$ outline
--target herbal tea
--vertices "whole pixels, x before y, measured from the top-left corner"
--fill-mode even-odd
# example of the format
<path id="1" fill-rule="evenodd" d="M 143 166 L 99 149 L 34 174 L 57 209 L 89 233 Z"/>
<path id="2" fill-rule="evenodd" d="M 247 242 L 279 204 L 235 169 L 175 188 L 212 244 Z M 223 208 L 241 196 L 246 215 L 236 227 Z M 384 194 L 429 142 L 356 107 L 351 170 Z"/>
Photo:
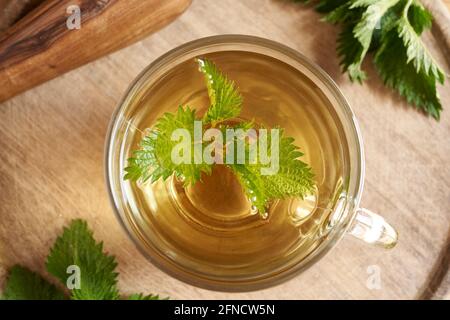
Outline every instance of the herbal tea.
<path id="1" fill-rule="evenodd" d="M 314 83 L 296 69 L 275 59 L 255 53 L 228 51 L 207 55 L 203 58 L 214 62 L 228 79 L 233 80 L 237 87 L 211 93 L 211 85 L 205 86 L 205 80 L 194 60 L 188 60 L 160 75 L 157 82 L 150 86 L 143 97 L 129 103 L 139 104 L 130 122 L 123 144 L 123 168 L 126 167 L 129 177 L 147 175 L 148 181 L 125 182 L 127 200 L 137 220 L 144 225 L 146 241 L 151 241 L 161 254 L 168 257 L 181 267 L 195 270 L 206 277 L 250 278 L 266 273 L 281 271 L 294 265 L 315 249 L 327 235 L 333 224 L 332 214 L 344 189 L 343 185 L 345 148 L 342 144 L 342 133 L 335 123 L 330 103 Z M 197 170 L 171 175 L 161 169 L 151 176 L 141 170 L 142 159 L 132 162 L 133 151 L 142 147 L 141 140 L 146 138 L 148 148 L 168 148 L 170 139 L 156 147 L 151 128 L 171 128 L 187 119 L 194 119 L 194 114 L 204 118 L 213 118 L 210 126 L 220 131 L 223 127 L 217 125 L 214 116 L 218 111 L 213 108 L 215 100 L 219 100 L 222 91 L 231 93 L 227 102 L 233 106 L 243 105 L 232 121 L 234 126 L 250 123 L 259 128 L 282 128 L 282 135 L 293 138 L 303 155 L 293 162 L 297 167 L 283 173 L 298 176 L 298 181 L 305 182 L 296 189 L 291 184 L 285 191 L 285 199 L 261 199 L 266 192 L 258 192 L 264 185 L 249 187 L 252 181 L 223 162 L 209 167 L 198 164 Z M 293 152 L 289 138 L 281 138 L 280 162 Z M 233 89 L 237 89 L 242 97 L 233 96 Z M 310 182 L 309 165 L 314 176 Z M 259 130 L 256 139 L 263 137 Z M 178 106 L 190 106 L 184 109 Z"/>

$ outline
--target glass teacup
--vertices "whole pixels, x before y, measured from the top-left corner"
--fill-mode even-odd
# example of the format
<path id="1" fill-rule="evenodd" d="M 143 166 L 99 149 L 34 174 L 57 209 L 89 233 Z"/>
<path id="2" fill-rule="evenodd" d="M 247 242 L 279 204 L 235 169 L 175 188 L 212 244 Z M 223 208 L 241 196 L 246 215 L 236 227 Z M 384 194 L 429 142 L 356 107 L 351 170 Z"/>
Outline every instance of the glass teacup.
<path id="1" fill-rule="evenodd" d="M 181 46 L 163 55 L 143 71 L 131 85 L 113 116 L 106 144 L 106 168 L 107 182 L 113 206 L 120 220 L 137 246 L 153 263 L 172 276 L 199 287 L 227 291 L 244 291 L 265 288 L 287 280 L 311 265 L 326 253 L 347 233 L 372 244 L 391 249 L 397 242 L 397 233 L 381 216 L 359 206 L 364 180 L 364 158 L 362 138 L 354 115 L 347 102 L 332 79 L 316 65 L 294 50 L 275 42 L 250 36 L 228 35 L 200 39 Z M 260 119 L 266 126 L 281 125 L 294 135 L 298 131 L 300 145 L 316 174 L 317 188 L 314 194 L 302 200 L 279 201 L 271 205 L 268 219 L 259 218 L 236 189 L 236 182 L 225 172 L 219 172 L 221 179 L 207 178 L 195 187 L 186 189 L 174 178 L 153 184 L 137 184 L 123 179 L 128 158 L 149 125 L 164 113 L 173 111 L 181 104 L 193 104 L 202 111 L 207 107 L 206 90 L 194 64 L 194 58 L 206 57 L 218 62 L 229 77 L 237 82 L 247 105 L 243 117 Z"/>

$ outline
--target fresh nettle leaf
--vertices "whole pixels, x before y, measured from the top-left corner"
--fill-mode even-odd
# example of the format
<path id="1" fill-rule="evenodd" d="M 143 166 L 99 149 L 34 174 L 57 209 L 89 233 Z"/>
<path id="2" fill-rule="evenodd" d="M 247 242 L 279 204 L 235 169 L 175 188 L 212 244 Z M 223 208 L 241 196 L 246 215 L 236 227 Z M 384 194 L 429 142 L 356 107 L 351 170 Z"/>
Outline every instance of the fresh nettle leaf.
<path id="1" fill-rule="evenodd" d="M 57 239 L 48 257 L 46 266 L 49 273 L 55 276 L 62 282 L 61 286 L 67 287 L 72 300 L 112 300 L 119 299 L 119 294 L 116 286 L 117 280 L 115 257 L 104 253 L 102 243 L 98 243 L 93 239 L 92 231 L 88 229 L 86 221 L 74 220 Z M 4 292 L 0 299 L 13 300 L 60 300 L 67 299 L 65 292 L 48 282 L 39 275 L 21 266 L 17 265 L 11 268 L 6 283 Z M 159 295 L 132 294 L 126 299 L 133 300 L 160 300 Z M 68 281 L 68 277 L 76 277 L 80 281 Z"/>
<path id="2" fill-rule="evenodd" d="M 9 300 L 65 300 L 65 294 L 55 286 L 44 279 L 39 275 L 21 266 L 17 265 L 12 267 L 8 276 L 2 299 Z"/>
<path id="3" fill-rule="evenodd" d="M 66 284 L 71 274 L 67 272 L 69 266 L 76 266 L 80 271 L 80 289 L 72 289 L 72 299 L 81 300 L 111 300 L 118 299 L 119 295 L 116 285 L 118 275 L 115 271 L 117 264 L 114 257 L 103 252 L 103 243 L 97 243 L 93 237 L 92 231 L 88 229 L 86 222 L 81 220 L 74 220 L 67 229 L 65 228 L 63 234 L 57 238 L 54 245 L 51 250 L 46 263 L 47 269 L 50 273 L 59 279 L 62 283 Z"/>
<path id="4" fill-rule="evenodd" d="M 237 117 L 240 113 L 243 99 L 237 89 L 235 84 L 219 71 L 217 67 L 211 61 L 204 59 L 197 59 L 200 71 L 204 74 L 211 106 L 208 109 L 204 117 L 204 121 L 207 123 L 212 123 L 214 128 L 216 122 L 218 122 Z"/>
<path id="5" fill-rule="evenodd" d="M 285 137 L 283 130 L 280 130 L 279 142 L 278 144 L 279 148 L 278 152 L 279 156 L 279 167 L 276 174 L 261 175 L 261 168 L 266 167 L 259 162 L 255 164 L 250 163 L 246 164 L 234 164 L 229 166 L 236 174 L 253 206 L 262 214 L 266 212 L 269 202 L 276 199 L 297 198 L 303 198 L 306 194 L 310 194 L 314 187 L 313 174 L 310 167 L 305 163 L 297 159 L 303 155 L 294 144 L 294 139 L 290 137 Z M 268 136 L 268 145 L 271 145 L 270 136 Z M 269 147 L 268 152 L 269 157 L 272 155 Z"/>
<path id="6" fill-rule="evenodd" d="M 408 13 L 408 19 L 411 24 L 418 35 L 420 35 L 426 30 L 431 28 L 432 26 L 433 17 L 431 13 L 423 7 L 424 6 L 415 0 L 409 8 Z"/>
<path id="7" fill-rule="evenodd" d="M 350 9 L 366 7 L 366 11 L 362 14 L 361 20 L 356 25 L 353 30 L 354 37 L 358 40 L 362 47 L 362 49 L 359 56 L 356 56 L 352 64 L 349 65 L 347 69 L 352 80 L 356 80 L 361 82 L 367 78 L 367 76 L 365 72 L 361 70 L 361 65 L 370 47 L 375 28 L 380 24 L 381 19 L 387 11 L 389 9 L 399 2 L 399 0 L 360 0 L 352 2 Z"/>
<path id="8" fill-rule="evenodd" d="M 126 173 L 124 178 L 136 181 L 140 179 L 143 183 L 150 179 L 152 183 L 161 178 L 165 180 L 174 174 L 184 182 L 185 186 L 192 185 L 201 179 L 202 173 L 210 174 L 212 167 L 205 163 L 194 160 L 202 157 L 195 145 L 199 141 L 193 141 L 192 146 L 190 163 L 175 164 L 172 160 L 172 151 L 179 142 L 172 140 L 172 133 L 178 129 L 187 129 L 191 137 L 195 137 L 194 132 L 194 121 L 201 121 L 201 118 L 196 117 L 196 112 L 188 107 L 180 106 L 176 113 L 165 113 L 157 122 L 153 129 L 140 141 L 140 149 L 135 151 L 132 157 L 128 159 L 128 165 L 125 169 Z M 210 101 L 210 106 L 203 118 L 203 123 L 214 127 L 217 123 L 237 117 L 241 113 L 242 98 L 234 83 L 226 78 L 211 61 L 204 59 L 197 59 L 199 69 L 204 75 Z"/>
<path id="9" fill-rule="evenodd" d="M 129 296 L 127 300 L 160 300 L 162 299 L 158 296 L 160 295 L 155 295 L 151 294 L 149 295 L 145 295 L 140 293 L 138 294 L 133 294 Z M 167 298 L 163 299 L 162 300 L 167 300 Z"/>
<path id="10" fill-rule="evenodd" d="M 398 91 L 407 101 L 434 118 L 439 119 L 442 108 L 437 91 L 437 83 L 443 84 L 446 77 L 422 41 L 420 35 L 432 26 L 432 14 L 417 0 L 319 0 L 316 9 L 320 12 L 326 14 L 324 19 L 331 23 L 342 25 L 342 30 L 338 38 L 337 50 L 343 71 L 348 73 L 351 80 L 361 82 L 367 78 L 367 74 L 361 67 L 366 56 L 371 51 L 375 52 L 374 64 L 376 68 L 386 85 Z"/>
<path id="11" fill-rule="evenodd" d="M 198 120 L 195 111 L 187 107 L 184 108 L 180 106 L 176 113 L 165 113 L 157 122 L 154 129 L 142 139 L 140 145 L 141 149 L 134 152 L 133 157 L 128 160 L 128 167 L 125 168 L 126 174 L 124 179 L 138 180 L 139 178 L 144 182 L 150 179 L 152 183 L 161 178 L 165 180 L 173 174 L 180 178 L 187 185 L 193 184 L 200 180 L 202 173 L 211 174 L 211 165 L 204 163 L 196 163 L 195 158 L 197 152 L 197 159 L 202 156 L 198 154 L 199 150 L 195 145 L 199 141 L 192 141 L 191 156 L 191 161 L 187 164 L 183 163 L 177 164 L 172 161 L 172 151 L 179 142 L 172 140 L 172 133 L 178 129 L 187 129 L 191 137 L 194 137 L 194 121 Z"/>
<path id="12" fill-rule="evenodd" d="M 166 179 L 173 174 L 179 177 L 183 177 L 186 185 L 200 181 L 202 173 L 211 174 L 212 165 L 208 165 L 203 162 L 198 163 L 193 160 L 188 164 L 177 165 L 173 163 L 171 156 L 177 141 L 172 141 L 171 136 L 173 131 L 180 128 L 186 129 L 194 136 L 194 121 L 199 120 L 193 110 L 180 108 L 176 114 L 167 113 L 157 121 L 154 129 L 142 139 L 140 150 L 135 151 L 132 158 L 128 159 L 128 165 L 124 179 L 139 180 L 145 181 L 151 178 L 152 183 L 160 178 Z M 303 156 L 293 144 L 293 139 L 281 136 L 279 142 L 279 172 L 269 175 L 262 175 L 261 170 L 266 166 L 257 162 L 253 164 L 228 164 L 237 176 L 253 206 L 263 215 L 266 211 L 270 201 L 276 199 L 284 199 L 290 197 L 302 197 L 311 192 L 314 186 L 311 168 L 296 158 Z M 210 101 L 210 105 L 202 120 L 208 125 L 221 131 L 224 142 L 227 129 L 240 129 L 244 132 L 255 127 L 254 121 L 241 121 L 236 119 L 240 114 L 243 100 L 234 82 L 228 79 L 211 61 L 204 59 L 197 59 L 200 71 L 204 74 L 207 89 Z M 223 146 L 222 155 L 226 159 L 227 146 Z M 244 137 L 246 150 L 248 151 L 249 143 Z M 196 151 L 193 141 L 192 154 Z M 233 143 L 240 139 L 234 136 Z"/>
<path id="13" fill-rule="evenodd" d="M 436 90 L 436 78 L 422 70 L 417 73 L 416 69 L 412 63 L 407 63 L 407 53 L 402 41 L 394 30 L 385 35 L 383 45 L 377 52 L 375 56 L 375 64 L 380 75 L 386 85 L 396 90 L 407 99 L 408 103 L 412 104 L 418 107 L 438 120 L 442 109 Z M 391 51 L 396 50 L 396 55 L 392 56 Z"/>
<path id="14" fill-rule="evenodd" d="M 443 73 L 421 40 L 416 30 L 409 21 L 409 14 L 412 2 L 408 0 L 403 9 L 401 19 L 398 20 L 398 25 L 397 29 L 399 36 L 402 40 L 407 53 L 407 63 L 413 63 L 417 73 L 423 72 L 428 75 L 437 79 L 440 83 L 444 83 L 445 77 Z M 415 15 L 417 17 L 415 23 L 417 29 L 422 30 L 430 26 L 429 21 L 429 16 L 423 17 L 425 19 L 421 20 L 418 16 L 418 10 Z M 427 12 L 423 9 L 422 7 L 422 12 Z"/>

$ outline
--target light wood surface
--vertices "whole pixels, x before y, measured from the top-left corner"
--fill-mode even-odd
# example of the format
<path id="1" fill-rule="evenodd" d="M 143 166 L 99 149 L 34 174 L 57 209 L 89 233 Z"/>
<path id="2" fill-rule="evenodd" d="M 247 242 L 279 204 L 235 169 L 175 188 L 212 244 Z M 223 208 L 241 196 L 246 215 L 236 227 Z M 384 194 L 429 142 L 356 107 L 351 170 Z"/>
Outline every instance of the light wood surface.
<path id="1" fill-rule="evenodd" d="M 105 242 L 105 248 L 119 259 L 119 285 L 123 292 L 153 292 L 179 299 L 253 298 L 272 299 L 316 299 L 337 298 L 406 299 L 448 296 L 445 274 L 448 268 L 450 214 L 448 210 L 450 203 L 450 82 L 439 89 L 445 111 L 440 122 L 426 117 L 405 104 L 403 100 L 383 86 L 370 63 L 365 64 L 371 78 L 362 86 L 350 83 L 345 75 L 341 75 L 335 51 L 337 28 L 319 21 L 320 16 L 310 8 L 276 0 L 217 1 L 195 0 L 190 8 L 177 20 L 157 33 L 129 47 L 80 68 L 26 92 L 0 105 L 0 277 L 3 281 L 8 266 L 20 263 L 42 273 L 47 251 L 64 225 L 74 218 L 85 218 L 94 230 L 96 238 Z M 321 66 L 334 78 L 353 107 L 360 124 L 365 143 L 366 159 L 366 182 L 362 205 L 380 213 L 400 232 L 399 244 L 390 252 L 368 246 L 348 236 L 334 250 L 312 268 L 285 284 L 262 291 L 234 294 L 207 291 L 184 284 L 164 274 L 146 260 L 135 248 L 122 229 L 112 211 L 107 197 L 103 174 L 103 150 L 108 121 L 120 98 L 133 78 L 147 65 L 163 53 L 185 42 L 205 36 L 226 33 L 237 33 L 257 35 L 281 42 L 303 53 Z M 367 284 L 372 266 L 380 269 L 381 285 L 380 289 L 370 289 Z M 427 42 L 434 47 L 433 52 L 444 67 L 448 67 L 435 39 L 429 34 Z"/>

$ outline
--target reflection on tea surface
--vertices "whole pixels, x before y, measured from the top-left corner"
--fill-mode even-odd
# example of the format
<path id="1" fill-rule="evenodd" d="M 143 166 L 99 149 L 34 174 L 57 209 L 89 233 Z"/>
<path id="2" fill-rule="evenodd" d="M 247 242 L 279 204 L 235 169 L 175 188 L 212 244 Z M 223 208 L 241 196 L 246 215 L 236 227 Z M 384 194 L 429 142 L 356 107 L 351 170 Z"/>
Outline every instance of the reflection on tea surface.
<path id="1" fill-rule="evenodd" d="M 237 84 L 244 99 L 242 117 L 268 127 L 280 126 L 285 129 L 287 136 L 295 137 L 295 142 L 306 155 L 301 158 L 311 166 L 315 175 L 316 188 L 315 193 L 303 199 L 278 200 L 272 203 L 266 219 L 262 219 L 251 207 L 234 175 L 224 166 L 216 166 L 211 176 L 204 176 L 202 182 L 186 189 L 174 177 L 164 182 L 138 184 L 126 181 L 127 200 L 134 212 L 134 219 L 142 225 L 145 241 L 151 242 L 162 253 L 184 268 L 193 269 L 207 277 L 220 276 L 232 279 L 249 278 L 291 267 L 311 252 L 327 235 L 333 221 L 331 216 L 340 196 L 346 190 L 343 184 L 345 151 L 343 134 L 331 116 L 332 107 L 316 85 L 297 70 L 273 58 L 253 53 L 232 51 L 210 54 L 206 56 L 217 64 L 224 73 Z M 136 149 L 145 129 L 151 127 L 164 112 L 173 112 L 181 104 L 197 108 L 201 115 L 208 107 L 209 101 L 203 78 L 193 61 L 186 61 L 168 72 L 148 90 L 144 99 L 133 102 L 140 104 L 133 116 L 133 127 L 129 129 L 123 147 L 123 167 L 132 150 Z"/>

